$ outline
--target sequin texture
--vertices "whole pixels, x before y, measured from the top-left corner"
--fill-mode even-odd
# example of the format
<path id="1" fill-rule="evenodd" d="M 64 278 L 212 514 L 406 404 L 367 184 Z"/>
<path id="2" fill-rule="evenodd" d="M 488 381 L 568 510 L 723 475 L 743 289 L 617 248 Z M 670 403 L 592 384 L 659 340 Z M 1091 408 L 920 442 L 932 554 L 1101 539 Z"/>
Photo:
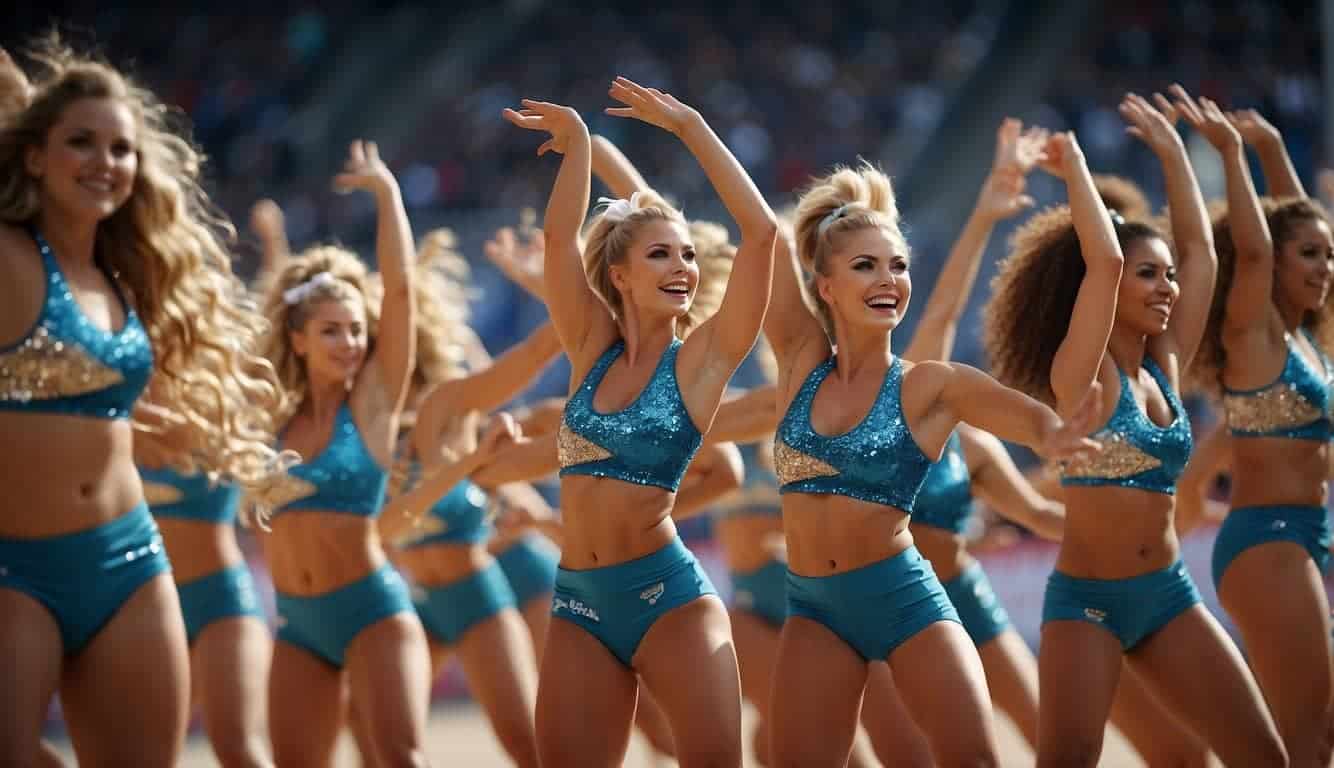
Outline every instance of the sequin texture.
<path id="1" fill-rule="evenodd" d="M 608 451 L 571 430 L 563 421 L 558 429 L 557 440 L 557 447 L 558 459 L 562 468 L 611 458 L 612 454 Z"/>
<path id="2" fill-rule="evenodd" d="M 1307 336 L 1320 358 L 1323 370 L 1318 373 L 1294 347 L 1292 338 L 1287 336 L 1287 355 L 1284 367 L 1276 381 L 1264 388 L 1249 391 L 1225 390 L 1223 403 L 1227 424 L 1232 435 L 1242 437 L 1279 437 L 1304 440 L 1327 441 L 1334 437 L 1334 427 L 1331 423 L 1330 410 L 1334 402 L 1330 395 L 1331 365 L 1308 332 Z"/>
<path id="3" fill-rule="evenodd" d="M 951 434 L 941 459 L 932 465 L 916 497 L 913 512 L 913 522 L 961 534 L 965 532 L 974 509 L 970 476 L 958 432 Z"/>
<path id="4" fill-rule="evenodd" d="M 775 463 L 779 478 L 802 478 L 782 482 L 780 493 L 836 494 L 912 512 L 915 498 L 932 462 L 923 453 L 908 429 L 901 407 L 902 363 L 898 357 L 892 363 L 875 401 L 864 419 L 850 431 L 835 437 L 826 437 L 815 432 L 810 419 L 813 400 L 821 384 L 837 364 L 834 357 L 814 369 L 797 394 L 779 426 L 775 444 Z M 809 476 L 814 466 L 803 466 L 801 455 L 836 470 L 836 475 Z"/>
<path id="5" fill-rule="evenodd" d="M 82 312 L 44 237 L 34 232 L 46 275 L 46 293 L 37 322 L 26 338 L 0 352 L 0 409 L 56 413 L 111 419 L 127 418 L 153 371 L 153 356 L 148 337 L 136 314 L 121 297 L 126 316 L 122 329 L 111 333 L 92 324 Z"/>
<path id="6" fill-rule="evenodd" d="M 823 477 L 836 477 L 839 471 L 827 463 L 793 448 L 781 440 L 776 440 L 774 450 L 776 469 L 780 484 L 785 485 L 805 480 Z"/>
<path id="7" fill-rule="evenodd" d="M 1106 425 L 1092 436 L 1102 445 L 1103 450 L 1091 458 L 1070 462 L 1062 468 L 1062 485 L 1113 485 L 1166 494 L 1174 494 L 1177 479 L 1183 471 L 1191 453 L 1192 441 L 1189 421 L 1182 403 L 1163 373 L 1152 359 L 1145 357 L 1144 364 L 1168 402 L 1173 415 L 1173 422 L 1165 427 L 1158 426 L 1145 415 L 1134 398 L 1128 377 L 1118 369 L 1121 389 L 1116 408 Z"/>
<path id="8" fill-rule="evenodd" d="M 378 514 L 383 503 L 389 473 L 380 467 L 366 446 L 352 418 L 349 406 L 344 402 L 338 410 L 330 440 L 322 452 L 311 461 L 291 467 L 287 474 L 305 485 L 292 484 L 292 491 L 314 489 L 289 501 L 273 501 L 278 514 L 295 510 L 315 510 L 373 517 Z"/>
<path id="9" fill-rule="evenodd" d="M 487 494 L 472 482 L 465 480 L 452 488 L 445 496 L 435 503 L 413 531 L 398 542 L 400 546 L 417 547 L 438 544 L 478 543 L 487 540 L 493 532 L 493 519 Z"/>
<path id="10" fill-rule="evenodd" d="M 159 517 L 188 519 L 228 525 L 235 521 L 240 501 L 240 489 L 234 485 L 214 482 L 205 474 L 183 475 L 171 469 L 150 469 L 141 467 L 139 471 L 143 482 L 145 498 L 153 515 Z"/>
<path id="11" fill-rule="evenodd" d="M 660 487 L 674 492 L 702 441 L 702 437 L 689 415 L 680 394 L 675 368 L 681 341 L 675 340 L 665 349 L 649 382 L 631 405 L 615 413 L 602 414 L 593 409 L 594 395 L 607 371 L 624 350 L 624 342 L 618 340 L 600 357 L 566 405 L 562 431 L 569 434 L 565 441 L 558 440 L 562 467 L 560 475 L 587 475 L 612 478 L 636 484 Z M 586 443 L 607 452 L 607 456 L 599 459 Z"/>

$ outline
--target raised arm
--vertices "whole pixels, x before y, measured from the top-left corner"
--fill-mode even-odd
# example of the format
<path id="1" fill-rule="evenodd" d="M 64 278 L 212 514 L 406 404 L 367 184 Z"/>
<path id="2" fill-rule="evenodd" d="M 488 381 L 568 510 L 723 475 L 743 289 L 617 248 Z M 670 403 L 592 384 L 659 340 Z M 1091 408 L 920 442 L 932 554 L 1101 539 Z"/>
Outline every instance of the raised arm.
<path id="1" fill-rule="evenodd" d="M 547 208 L 543 227 L 545 296 L 554 326 L 564 348 L 577 369 L 591 365 L 591 355 L 603 352 L 600 342 L 609 342 L 618 333 L 611 315 L 590 287 L 583 264 L 579 233 L 587 214 L 590 191 L 591 153 L 588 131 L 578 113 L 570 107 L 524 99 L 521 112 L 506 108 L 503 116 L 513 124 L 528 129 L 548 132 L 551 137 L 538 148 L 539 156 L 550 150 L 563 155 Z M 600 348 L 585 350 L 591 340 Z"/>
<path id="2" fill-rule="evenodd" d="M 539 230 L 533 231 L 523 243 L 512 227 L 502 227 L 484 245 L 484 254 L 509 280 L 522 288 L 539 301 L 546 303 L 545 280 L 543 269 L 544 253 L 543 233 Z"/>
<path id="3" fill-rule="evenodd" d="M 554 432 L 531 439 L 523 439 L 508 445 L 490 457 L 486 463 L 471 474 L 472 481 L 481 487 L 488 489 L 495 488 L 509 483 L 533 481 L 556 473 L 560 468 L 557 450 L 557 433 Z"/>
<path id="4" fill-rule="evenodd" d="M 1227 113 L 1227 119 L 1242 137 L 1244 141 L 1255 149 L 1260 161 L 1269 196 L 1277 198 L 1307 197 L 1304 187 L 1287 151 L 1280 132 L 1254 109 L 1248 109 Z"/>
<path id="5" fill-rule="evenodd" d="M 377 366 L 384 392 L 396 413 L 402 409 L 415 361 L 415 300 L 412 286 L 416 248 L 397 181 L 381 159 L 375 142 L 352 142 L 344 171 L 334 178 L 335 188 L 344 192 L 360 189 L 374 194 L 377 210 L 376 259 L 383 285 L 383 294 L 378 332 L 372 364 Z"/>
<path id="6" fill-rule="evenodd" d="M 965 455 L 969 462 L 973 491 L 1001 516 L 1026 528 L 1047 540 L 1059 540 L 1063 534 L 1065 512 L 1063 504 L 1045 497 L 1026 480 L 1001 442 L 994 436 L 976 429 L 964 428 L 959 431 Z"/>
<path id="7" fill-rule="evenodd" d="M 614 197 L 628 200 L 636 191 L 646 191 L 650 189 L 649 185 L 628 158 L 608 138 L 599 135 L 591 137 L 592 163 L 592 174 L 605 184 Z"/>
<path id="8" fill-rule="evenodd" d="M 705 439 L 705 443 L 748 443 L 762 440 L 775 433 L 779 420 L 776 385 L 765 385 L 750 390 L 739 396 L 721 403 L 711 428 Z"/>
<path id="9" fill-rule="evenodd" d="M 1117 297 L 1124 259 L 1112 222 L 1097 190 L 1073 133 L 1059 133 L 1052 136 L 1046 147 L 1044 167 L 1065 180 L 1073 223 L 1085 265 L 1085 275 L 1080 285 L 1067 332 L 1053 359 L 1051 370 L 1051 387 L 1061 414 L 1069 417 L 1097 379 L 1115 317 Z M 986 429 L 1004 439 L 1010 439 L 996 430 Z"/>
<path id="10" fill-rule="evenodd" d="M 910 372 L 915 377 L 929 376 L 938 403 L 944 406 L 944 435 L 959 422 L 965 422 L 1006 441 L 1026 446 L 1045 459 L 1063 459 L 1099 450 L 1098 444 L 1086 437 L 1093 429 L 1101 404 L 1101 387 L 1097 380 L 1090 382 L 1085 394 L 1071 410 L 1070 418 L 1064 420 L 1050 408 L 1025 394 L 1004 386 L 983 372 L 965 364 L 928 361 L 916 365 Z M 931 393 L 933 389 L 929 386 L 922 392 Z"/>
<path id="11" fill-rule="evenodd" d="M 683 520 L 697 515 L 723 496 L 741 487 L 744 480 L 744 462 L 738 448 L 733 443 L 717 443 L 702 448 L 693 459 L 673 504 L 672 517 L 677 520 Z"/>
<path id="12" fill-rule="evenodd" d="M 1185 371 L 1189 367 L 1205 330 L 1212 301 L 1217 270 L 1217 260 L 1209 216 L 1183 144 L 1172 122 L 1176 112 L 1162 95 L 1156 96 L 1158 107 L 1138 95 L 1128 94 L 1120 105 L 1120 112 L 1129 124 L 1127 131 L 1145 143 L 1157 156 L 1164 173 L 1180 295 L 1170 317 L 1167 333 L 1154 339 L 1153 344 L 1170 343 L 1178 357 L 1179 371 Z"/>
<path id="13" fill-rule="evenodd" d="M 1026 175 L 1040 158 L 1048 132 L 1035 128 L 1023 132 L 1020 121 L 1007 117 L 998 129 L 994 162 L 974 208 L 940 272 L 910 343 L 903 355 L 908 360 L 947 360 L 951 358 L 959 323 L 966 308 L 977 276 L 981 260 L 996 224 L 1034 205 L 1032 198 L 1024 194 Z"/>
<path id="14" fill-rule="evenodd" d="M 1229 226 L 1235 249 L 1235 267 L 1225 309 L 1224 332 L 1246 331 L 1264 328 L 1272 313 L 1273 242 L 1247 164 L 1240 135 L 1212 101 L 1202 98 L 1197 102 L 1179 86 L 1173 86 L 1174 106 L 1185 120 L 1208 140 L 1220 154 L 1226 179 Z"/>
<path id="15" fill-rule="evenodd" d="M 643 87 L 625 78 L 618 77 L 611 87 L 610 96 L 625 106 L 607 108 L 607 114 L 638 119 L 664 129 L 679 137 L 697 160 L 741 232 L 732 272 L 719 311 L 691 335 L 688 346 L 704 348 L 703 364 L 694 371 L 696 380 L 707 379 L 710 386 L 716 385 L 719 396 L 732 374 L 752 348 L 760 332 L 769 303 L 773 269 L 774 242 L 777 226 L 774 214 L 744 169 L 696 110 L 659 90 Z"/>
<path id="16" fill-rule="evenodd" d="M 809 294 L 791 226 L 786 222 L 779 227 L 774 248 L 774 267 L 771 303 L 781 310 L 767 313 L 765 317 L 764 332 L 782 371 L 791 369 L 798 355 L 804 353 L 814 360 L 824 360 L 831 345 L 819 320 L 813 299 Z"/>
<path id="17" fill-rule="evenodd" d="M 250 214 L 250 228 L 259 240 L 261 261 L 257 281 L 261 285 L 284 269 L 290 257 L 290 247 L 286 232 L 284 211 L 273 199 L 264 198 L 258 201 L 252 206 Z"/>
<path id="18" fill-rule="evenodd" d="M 378 523 L 379 533 L 386 541 L 396 541 L 410 534 L 417 523 L 426 515 L 430 508 L 452 489 L 490 459 L 500 446 L 512 444 L 519 434 L 514 422 L 507 414 L 498 414 L 490 423 L 474 451 L 456 459 L 436 465 L 416 487 L 392 498 L 386 503 Z"/>
<path id="19" fill-rule="evenodd" d="M 562 351 L 552 323 L 548 322 L 540 326 L 525 339 L 509 349 L 487 367 L 459 378 L 443 382 L 435 386 L 419 410 L 438 412 L 460 413 L 472 410 L 489 412 L 507 403 L 526 389 L 538 375 Z"/>

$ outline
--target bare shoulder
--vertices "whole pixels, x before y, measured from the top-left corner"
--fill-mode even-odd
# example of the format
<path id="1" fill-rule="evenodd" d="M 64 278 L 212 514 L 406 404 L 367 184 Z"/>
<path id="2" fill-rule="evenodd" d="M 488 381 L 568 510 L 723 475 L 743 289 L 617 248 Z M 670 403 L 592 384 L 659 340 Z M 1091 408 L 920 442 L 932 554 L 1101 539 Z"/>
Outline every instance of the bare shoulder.
<path id="1" fill-rule="evenodd" d="M 30 235 L 22 228 L 7 223 L 0 225 L 0 274 L 4 275 L 0 282 L 0 347 L 17 341 L 35 323 L 45 296 L 45 272 L 35 244 Z"/>

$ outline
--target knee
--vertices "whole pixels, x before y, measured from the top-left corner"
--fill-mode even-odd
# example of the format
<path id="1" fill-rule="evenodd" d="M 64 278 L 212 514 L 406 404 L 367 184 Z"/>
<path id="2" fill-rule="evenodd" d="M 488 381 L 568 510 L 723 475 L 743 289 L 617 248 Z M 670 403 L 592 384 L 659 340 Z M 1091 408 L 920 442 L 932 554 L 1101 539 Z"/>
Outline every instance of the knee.
<path id="1" fill-rule="evenodd" d="M 497 738 L 506 752 L 518 767 L 538 766 L 538 751 L 535 733 L 532 722 L 519 719 L 508 719 L 495 722 L 494 727 Z"/>

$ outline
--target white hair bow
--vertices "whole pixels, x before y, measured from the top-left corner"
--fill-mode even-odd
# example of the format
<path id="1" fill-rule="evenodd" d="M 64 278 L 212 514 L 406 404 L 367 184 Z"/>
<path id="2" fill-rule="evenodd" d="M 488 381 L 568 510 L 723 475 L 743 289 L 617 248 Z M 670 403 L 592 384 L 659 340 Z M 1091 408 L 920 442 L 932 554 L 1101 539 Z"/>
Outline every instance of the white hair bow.
<path id="1" fill-rule="evenodd" d="M 629 199 L 615 199 L 604 197 L 600 197 L 597 202 L 597 206 L 605 206 L 602 211 L 602 216 L 608 221 L 614 224 L 623 220 L 639 207 L 640 192 L 634 192 Z"/>
<path id="2" fill-rule="evenodd" d="M 311 295 L 316 289 L 320 287 L 333 285 L 337 280 L 329 271 L 323 271 L 314 275 L 306 281 L 283 292 L 282 297 L 285 304 L 289 306 L 299 304 Z"/>

